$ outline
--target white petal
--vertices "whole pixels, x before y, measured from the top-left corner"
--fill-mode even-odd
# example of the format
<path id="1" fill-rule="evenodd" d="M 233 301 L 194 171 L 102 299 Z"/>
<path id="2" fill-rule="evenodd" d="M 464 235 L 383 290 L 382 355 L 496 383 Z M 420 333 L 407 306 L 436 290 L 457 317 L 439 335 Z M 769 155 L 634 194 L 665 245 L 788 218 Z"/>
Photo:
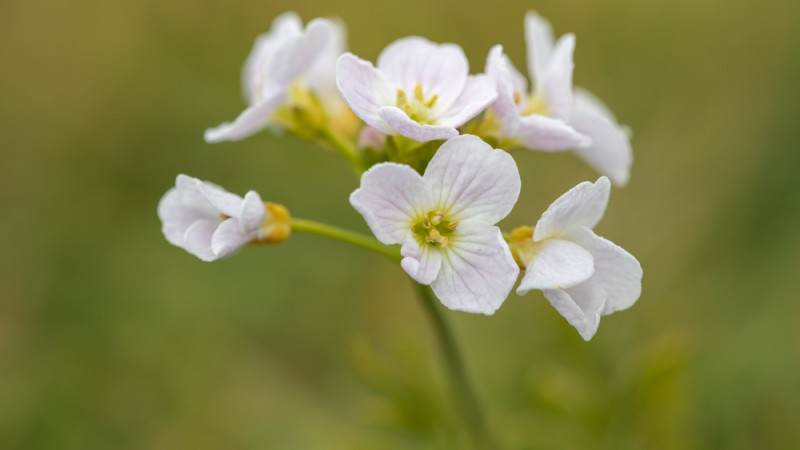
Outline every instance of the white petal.
<path id="1" fill-rule="evenodd" d="M 534 231 L 533 238 L 536 242 L 553 237 L 559 237 L 576 229 L 583 227 L 591 229 L 597 224 L 602 217 L 606 208 L 610 192 L 610 181 L 605 177 L 600 177 L 595 183 L 585 182 L 579 184 L 560 197 L 549 206 L 537 223 Z"/>
<path id="2" fill-rule="evenodd" d="M 285 41 L 291 37 L 298 36 L 302 33 L 302 23 L 298 15 L 292 12 L 287 12 L 280 15 L 273 20 L 270 31 L 259 36 L 256 41 L 244 65 L 242 73 L 242 83 L 245 98 L 248 104 L 255 104 L 261 96 L 262 86 L 264 80 L 263 69 L 269 65 L 276 52 Z"/>
<path id="3" fill-rule="evenodd" d="M 514 160 L 506 151 L 494 149 L 474 135 L 462 135 L 450 139 L 441 146 L 428 165 L 424 175 L 425 183 L 429 186 L 436 206 L 444 212 L 451 220 L 463 221 L 479 221 L 489 225 L 496 223 L 510 212 L 518 199 L 521 183 L 519 173 Z"/>
<path id="4" fill-rule="evenodd" d="M 583 146 L 589 145 L 591 142 L 587 137 L 581 134 L 569 125 L 561 120 L 552 118 L 536 114 L 520 117 L 520 123 L 517 133 L 518 137 L 526 148 L 550 152 L 555 151 L 563 151 Z"/>
<path id="5" fill-rule="evenodd" d="M 587 95 L 584 91 L 576 91 L 575 106 L 572 112 L 570 123 L 577 131 L 591 138 L 591 145 L 574 149 L 576 153 L 592 167 L 602 174 L 608 176 L 615 185 L 624 186 L 628 180 L 633 159 L 632 151 L 629 138 L 624 128 L 618 125 L 608 109 L 592 96 Z"/>
<path id="6" fill-rule="evenodd" d="M 608 293 L 608 299 L 602 313 L 604 315 L 629 308 L 637 301 L 641 293 L 642 268 L 638 261 L 629 253 L 612 242 L 595 234 L 591 230 L 579 229 L 570 234 L 570 239 L 581 245 L 593 255 L 595 263 L 595 272 L 593 279 Z"/>
<path id="7" fill-rule="evenodd" d="M 468 77 L 463 90 L 459 96 L 437 122 L 437 123 L 454 127 L 458 127 L 475 117 L 488 107 L 497 97 L 497 89 L 494 81 L 486 75 L 474 75 Z"/>
<path id="8" fill-rule="evenodd" d="M 161 199 L 158 206 L 158 215 L 162 223 L 162 231 L 169 242 L 174 245 L 183 247 L 186 232 L 193 223 L 200 220 L 209 220 L 216 223 L 220 223 L 218 211 L 212 207 L 199 191 L 196 185 L 197 179 L 180 174 L 176 180 L 176 187 L 169 190 Z"/>
<path id="9" fill-rule="evenodd" d="M 404 258 L 401 261 L 401 266 L 413 279 L 422 284 L 427 285 L 433 281 L 439 273 L 442 261 L 442 253 L 438 248 L 434 248 L 428 245 L 420 246 L 412 234 L 409 232 L 401 249 L 401 253 Z"/>
<path id="10" fill-rule="evenodd" d="M 574 65 L 572 60 L 575 43 L 575 36 L 568 33 L 560 38 L 553 51 L 537 90 L 541 89 L 547 103 L 549 115 L 554 118 L 568 121 L 573 106 L 572 85 L 572 76 Z"/>
<path id="11" fill-rule="evenodd" d="M 205 199 L 218 211 L 230 217 L 239 217 L 242 206 L 242 198 L 234 194 L 230 193 L 219 187 L 211 183 L 203 182 L 199 180 L 195 180 L 196 186 Z"/>
<path id="12" fill-rule="evenodd" d="M 529 72 L 532 80 L 537 84 L 541 82 L 545 69 L 549 62 L 553 48 L 554 35 L 550 23 L 533 11 L 529 11 L 526 15 L 524 23 L 525 27 L 525 36 L 527 48 L 527 56 Z"/>
<path id="13" fill-rule="evenodd" d="M 219 223 L 218 221 L 202 220 L 198 220 L 191 225 L 186 231 L 183 240 L 182 248 L 204 261 L 212 261 L 220 258 L 212 252 L 211 245 L 212 236 Z"/>
<path id="14" fill-rule="evenodd" d="M 255 232 L 243 232 L 237 218 L 229 218 L 220 224 L 214 232 L 211 241 L 211 252 L 218 258 L 223 258 L 231 255 L 255 238 Z"/>
<path id="15" fill-rule="evenodd" d="M 338 58 L 346 51 L 346 30 L 344 24 L 339 20 L 317 19 L 321 25 L 327 28 L 326 32 L 328 36 L 320 52 L 316 58 L 306 71 L 304 79 L 309 88 L 313 90 L 323 101 L 330 101 L 330 97 L 337 97 L 340 95 L 336 86 L 336 66 Z"/>
<path id="16" fill-rule="evenodd" d="M 321 53 L 332 36 L 333 31 L 329 21 L 322 19 L 317 19 L 310 21 L 301 35 L 291 36 L 284 40 L 269 60 L 264 62 L 262 67 L 263 75 L 263 92 L 269 92 L 273 90 L 285 90 L 306 70 L 310 67 Z"/>
<path id="17" fill-rule="evenodd" d="M 543 294 L 551 304 L 580 334 L 584 340 L 589 341 L 594 335 L 598 329 L 601 313 L 605 306 L 607 296 L 605 291 L 591 278 L 587 281 L 574 287 L 564 290 L 544 290 Z"/>
<path id="18" fill-rule="evenodd" d="M 500 307 L 510 292 L 520 272 L 498 227 L 474 227 L 464 226 L 464 230 L 459 227 L 460 234 L 453 238 L 443 255 L 442 265 L 439 274 L 431 285 L 435 294 L 446 307 L 454 310 L 491 315 Z"/>
<path id="19" fill-rule="evenodd" d="M 379 109 L 378 114 L 385 124 L 395 133 L 402 135 L 420 142 L 425 142 L 433 140 L 442 140 L 459 135 L 454 126 L 446 125 L 423 125 L 411 119 L 405 112 L 394 106 L 387 106 Z"/>
<path id="20" fill-rule="evenodd" d="M 422 177 L 409 166 L 395 163 L 381 163 L 374 166 L 362 175 L 361 186 L 350 195 L 350 203 L 365 219 L 368 225 L 379 241 L 385 244 L 400 244 L 404 242 L 413 225 L 413 220 L 430 210 L 430 203 Z"/>
<path id="21" fill-rule="evenodd" d="M 257 192 L 253 191 L 249 191 L 245 196 L 243 201 L 241 204 L 241 209 L 239 213 L 236 217 L 238 218 L 242 232 L 252 232 L 258 230 L 264 222 L 266 213 L 265 212 L 264 204 Z"/>
<path id="22" fill-rule="evenodd" d="M 218 211 L 214 208 L 202 194 L 198 186 L 203 183 L 200 179 L 181 174 L 176 177 L 176 188 L 180 194 L 181 203 L 186 206 L 208 212 L 209 215 L 218 215 Z"/>
<path id="23" fill-rule="evenodd" d="M 339 90 L 346 101 L 356 115 L 369 125 L 386 134 L 393 134 L 391 129 L 378 114 L 378 110 L 382 107 L 395 104 L 397 94 L 395 89 L 382 73 L 374 68 L 371 63 L 363 60 L 350 53 L 346 53 L 338 59 L 336 71 L 336 79 Z"/>
<path id="24" fill-rule="evenodd" d="M 517 289 L 518 295 L 525 295 L 529 290 L 560 289 L 572 287 L 589 279 L 594 274 L 594 259 L 591 253 L 575 243 L 564 240 L 554 239 L 549 239 L 541 242 L 538 250 L 531 261 L 527 262 L 527 269 Z"/>
<path id="25" fill-rule="evenodd" d="M 498 96 L 492 106 L 502 125 L 504 133 L 508 136 L 516 136 L 519 125 L 519 109 L 514 100 L 514 93 L 518 92 L 521 96 L 527 95 L 527 87 L 524 79 L 516 70 L 503 52 L 502 46 L 496 45 L 490 51 L 487 61 L 485 71 L 495 82 Z"/>
<path id="26" fill-rule="evenodd" d="M 436 44 L 420 37 L 408 37 L 397 40 L 385 48 L 378 57 L 377 66 L 379 70 L 385 74 L 392 83 L 401 88 L 409 95 L 413 93 L 416 85 L 421 84 L 426 98 L 435 93 L 438 97 L 438 104 L 447 109 L 461 94 L 465 84 L 469 70 L 468 62 L 461 48 L 454 44 Z"/>
<path id="27" fill-rule="evenodd" d="M 272 91 L 255 104 L 247 108 L 232 122 L 226 122 L 214 128 L 207 129 L 204 134 L 204 138 L 207 143 L 215 143 L 225 141 L 235 141 L 243 139 L 250 136 L 266 127 L 272 114 L 286 99 L 288 95 L 288 91 Z"/>

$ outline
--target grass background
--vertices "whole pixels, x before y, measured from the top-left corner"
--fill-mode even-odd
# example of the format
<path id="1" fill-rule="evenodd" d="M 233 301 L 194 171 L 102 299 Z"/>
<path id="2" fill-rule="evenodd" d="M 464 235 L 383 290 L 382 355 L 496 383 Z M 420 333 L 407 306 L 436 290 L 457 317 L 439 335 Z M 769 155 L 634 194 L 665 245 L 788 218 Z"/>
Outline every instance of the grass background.
<path id="1" fill-rule="evenodd" d="M 179 172 L 214 181 L 239 194 L 251 189 L 290 207 L 294 215 L 367 231 L 346 197 L 358 185 L 343 160 L 291 138 L 262 133 L 244 141 L 210 146 L 202 142 L 202 131 L 240 112 L 239 70 L 256 36 L 282 11 L 297 10 L 303 17 L 338 16 L 348 24 L 350 50 L 371 60 L 393 39 L 414 34 L 463 46 L 475 71 L 480 71 L 490 47 L 501 42 L 518 67 L 524 67 L 523 14 L 533 7 L 552 21 L 557 34 L 577 33 L 575 82 L 599 95 L 634 132 L 635 161 L 629 186 L 613 191 L 609 208 L 597 231 L 637 256 L 644 268 L 643 294 L 635 308 L 604 318 L 596 338 L 586 344 L 538 293 L 511 297 L 492 318 L 447 311 L 495 435 L 509 449 L 799 448 L 800 444 L 800 263 L 800 189 L 797 184 L 800 101 L 800 3 L 788 1 L 651 0 L 501 2 L 453 1 L 197 1 L 6 0 L 0 4 L 0 427 L 0 449 L 259 449 L 458 448 L 461 436 L 430 327 L 402 270 L 375 255 L 315 236 L 297 235 L 281 246 L 250 248 L 229 259 L 207 265 L 165 242 L 154 209 Z M 548 203 L 573 185 L 598 176 L 571 155 L 515 153 L 524 182 L 520 203 L 504 225 L 533 224 Z"/>

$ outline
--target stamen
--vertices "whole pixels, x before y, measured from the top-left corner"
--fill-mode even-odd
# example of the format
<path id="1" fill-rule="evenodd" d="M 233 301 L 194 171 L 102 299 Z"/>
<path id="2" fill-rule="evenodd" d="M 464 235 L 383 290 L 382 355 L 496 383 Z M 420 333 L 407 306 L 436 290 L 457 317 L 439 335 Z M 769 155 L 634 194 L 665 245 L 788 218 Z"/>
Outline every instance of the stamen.
<path id="1" fill-rule="evenodd" d="M 407 103 L 403 105 L 402 108 L 409 117 L 412 117 L 414 112 L 413 109 L 410 104 Z"/>
<path id="2" fill-rule="evenodd" d="M 519 104 L 521 100 L 521 94 L 517 91 L 516 90 L 513 94 L 513 100 L 515 104 Z"/>
<path id="3" fill-rule="evenodd" d="M 454 230 L 458 227 L 459 223 L 459 221 L 454 221 L 448 224 L 448 229 L 453 230 Z"/>
<path id="4" fill-rule="evenodd" d="M 398 107 L 403 107 L 408 104 L 408 100 L 406 94 L 403 89 L 398 89 L 397 92 L 397 99 L 396 103 Z"/>
<path id="5" fill-rule="evenodd" d="M 433 94 L 428 100 L 423 103 L 424 107 L 430 108 L 434 107 L 438 99 L 438 95 L 437 94 Z"/>
<path id="6" fill-rule="evenodd" d="M 441 222 L 444 216 L 444 214 L 440 211 L 438 211 L 431 220 L 431 223 L 434 225 L 439 225 Z"/>
<path id="7" fill-rule="evenodd" d="M 414 89 L 414 95 L 417 100 L 421 102 L 424 102 L 424 98 L 422 88 L 422 84 L 417 84 Z"/>
<path id="8" fill-rule="evenodd" d="M 442 237 L 440 233 L 437 229 L 430 230 L 429 237 L 434 240 L 433 241 L 437 242 L 441 240 Z"/>
<path id="9" fill-rule="evenodd" d="M 431 222 L 428 217 L 427 215 L 424 215 L 422 220 L 423 226 L 423 227 L 427 229 L 430 228 L 431 224 Z"/>

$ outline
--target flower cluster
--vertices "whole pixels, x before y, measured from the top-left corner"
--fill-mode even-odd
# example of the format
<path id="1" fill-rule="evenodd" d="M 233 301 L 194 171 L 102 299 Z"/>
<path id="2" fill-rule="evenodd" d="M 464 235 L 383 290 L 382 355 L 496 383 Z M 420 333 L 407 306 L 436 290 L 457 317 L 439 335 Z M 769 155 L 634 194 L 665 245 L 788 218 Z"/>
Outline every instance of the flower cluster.
<path id="1" fill-rule="evenodd" d="M 403 270 L 418 283 L 429 286 L 448 309 L 491 315 L 503 304 L 523 271 L 517 294 L 539 289 L 550 303 L 588 341 L 596 333 L 601 316 L 630 307 L 640 296 L 642 271 L 636 259 L 620 247 L 592 232 L 606 209 L 612 184 L 626 185 L 632 161 L 629 130 L 618 123 L 607 107 L 590 93 L 572 86 L 574 35 L 568 34 L 555 40 L 550 23 L 531 11 L 524 19 L 530 85 L 498 44 L 490 50 L 483 74 L 470 74 L 468 60 L 459 45 L 435 43 L 418 36 L 396 40 L 383 50 L 374 64 L 346 51 L 345 32 L 341 22 L 315 18 L 305 26 L 293 12 L 276 18 L 270 31 L 258 38 L 243 70 L 243 89 L 249 106 L 233 121 L 205 131 L 206 142 L 240 140 L 266 128 L 282 131 L 341 153 L 361 176 L 360 186 L 350 195 L 350 204 L 362 215 L 381 246 L 400 245 L 398 259 Z M 209 183 L 181 174 L 159 203 L 158 212 L 167 240 L 207 262 L 229 256 L 250 242 L 276 243 L 285 240 L 292 230 L 337 235 L 293 219 L 283 206 L 265 202 L 252 190 L 242 198 Z M 595 183 L 582 182 L 552 203 L 534 226 L 522 226 L 504 234 L 497 225 L 517 203 L 522 182 L 515 162 L 508 150 L 520 148 L 548 152 L 571 150 L 602 175 Z"/>

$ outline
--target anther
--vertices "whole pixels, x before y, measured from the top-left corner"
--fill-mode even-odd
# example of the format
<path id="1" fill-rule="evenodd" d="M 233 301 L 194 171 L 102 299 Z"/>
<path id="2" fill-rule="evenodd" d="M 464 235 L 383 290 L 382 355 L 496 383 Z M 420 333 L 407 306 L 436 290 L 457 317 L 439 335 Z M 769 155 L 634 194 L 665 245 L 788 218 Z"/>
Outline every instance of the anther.
<path id="1" fill-rule="evenodd" d="M 515 104 L 519 104 L 521 100 L 521 96 L 519 92 L 515 91 L 513 94 L 513 100 Z"/>
<path id="2" fill-rule="evenodd" d="M 452 230 L 451 231 L 456 229 L 458 227 L 459 223 L 459 221 L 453 221 L 448 224 L 448 229 Z"/>
<path id="3" fill-rule="evenodd" d="M 402 106 L 403 109 L 410 118 L 412 116 L 414 111 L 413 110 L 410 104 L 407 103 Z"/>
<path id="4" fill-rule="evenodd" d="M 398 89 L 397 92 L 397 101 L 396 103 L 398 107 L 404 107 L 404 105 L 408 105 L 408 100 L 406 94 L 403 89 Z"/>
<path id="5" fill-rule="evenodd" d="M 439 225 L 443 219 L 444 216 L 442 212 L 440 211 L 438 211 L 431 220 L 431 223 L 434 225 Z"/>
<path id="6" fill-rule="evenodd" d="M 414 95 L 417 100 L 423 103 L 424 99 L 422 87 L 422 84 L 417 84 L 414 89 Z"/>
<path id="7" fill-rule="evenodd" d="M 434 107 L 438 99 L 438 95 L 437 94 L 433 94 L 429 99 L 422 104 L 426 107 L 430 108 Z"/>
<path id="8" fill-rule="evenodd" d="M 439 242 L 440 242 L 441 248 L 446 248 L 449 242 L 449 240 L 447 236 L 442 236 Z"/>
<path id="9" fill-rule="evenodd" d="M 423 227 L 427 229 L 430 228 L 431 224 L 431 222 L 428 217 L 427 215 L 424 215 L 422 220 L 423 226 Z"/>

